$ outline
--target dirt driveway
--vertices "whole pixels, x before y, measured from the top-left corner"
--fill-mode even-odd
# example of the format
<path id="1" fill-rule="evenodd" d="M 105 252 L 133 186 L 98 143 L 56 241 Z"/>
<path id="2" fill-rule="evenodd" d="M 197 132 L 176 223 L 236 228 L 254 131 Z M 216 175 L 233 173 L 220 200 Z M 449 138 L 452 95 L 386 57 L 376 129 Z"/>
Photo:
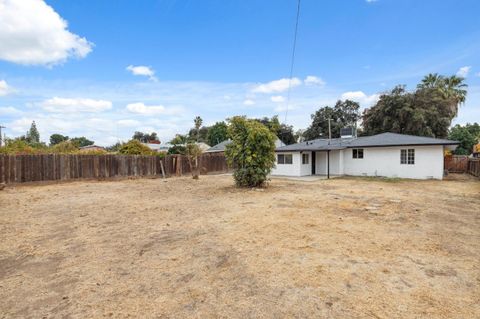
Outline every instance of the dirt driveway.
<path id="1" fill-rule="evenodd" d="M 199 181 L 186 178 L 130 180 L 110 182 L 77 182 L 65 184 L 8 188 L 0 193 L 0 318 L 327 318 L 480 318 L 480 181 L 471 179 L 452 181 L 406 181 L 390 182 L 360 179 L 338 179 L 310 182 L 274 180 L 267 190 L 244 190 L 233 188 L 231 176 L 202 176 Z"/>

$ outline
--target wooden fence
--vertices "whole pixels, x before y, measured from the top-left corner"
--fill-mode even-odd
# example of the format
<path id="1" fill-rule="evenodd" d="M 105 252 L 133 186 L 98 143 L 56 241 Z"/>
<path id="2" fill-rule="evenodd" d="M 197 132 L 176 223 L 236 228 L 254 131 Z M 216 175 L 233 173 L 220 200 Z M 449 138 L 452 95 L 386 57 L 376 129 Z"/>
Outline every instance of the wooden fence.
<path id="1" fill-rule="evenodd" d="M 480 177 L 480 158 L 472 158 L 474 159 L 469 159 L 468 164 L 467 172 L 472 175 L 478 177 Z"/>
<path id="2" fill-rule="evenodd" d="M 464 173 L 467 171 L 469 159 L 468 156 L 460 155 L 449 155 L 444 157 L 444 169 L 446 170 L 450 173 Z"/>
<path id="3" fill-rule="evenodd" d="M 46 154 L 44 155 L 0 155 L 0 183 L 23 183 L 28 182 L 83 179 L 100 179 L 122 177 L 134 177 L 139 176 L 162 177 L 162 164 L 166 177 L 186 175 L 191 173 L 190 167 L 185 156 L 177 155 L 170 155 L 163 158 L 156 156 L 109 155 L 68 155 Z M 219 173 L 228 171 L 226 160 L 223 154 L 203 154 L 199 159 L 200 174 Z"/>

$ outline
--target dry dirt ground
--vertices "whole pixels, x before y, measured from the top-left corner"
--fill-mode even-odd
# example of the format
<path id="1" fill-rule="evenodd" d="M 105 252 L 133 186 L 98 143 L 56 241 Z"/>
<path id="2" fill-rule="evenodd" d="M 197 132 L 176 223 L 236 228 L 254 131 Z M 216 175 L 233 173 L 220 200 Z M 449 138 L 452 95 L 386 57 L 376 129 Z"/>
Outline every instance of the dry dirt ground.
<path id="1" fill-rule="evenodd" d="M 327 318 L 480 318 L 480 184 L 478 180 L 461 178 L 451 181 L 384 181 L 356 178 L 346 178 L 309 182 L 274 179 L 266 190 L 248 190 L 233 188 L 231 176 L 202 176 L 198 182 L 188 178 L 152 179 L 21 186 L 5 188 L 0 194 L 0 318 Z"/>

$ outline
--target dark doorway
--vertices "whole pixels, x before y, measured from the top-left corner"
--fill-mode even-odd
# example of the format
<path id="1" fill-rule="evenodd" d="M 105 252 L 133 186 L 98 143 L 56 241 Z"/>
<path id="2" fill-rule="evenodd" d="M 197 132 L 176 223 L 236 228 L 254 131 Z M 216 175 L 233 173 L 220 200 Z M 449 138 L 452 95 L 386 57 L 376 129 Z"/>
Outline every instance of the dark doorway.
<path id="1" fill-rule="evenodd" d="M 316 174 L 316 152 L 314 151 L 312 152 L 311 161 L 311 165 L 312 169 L 311 174 L 314 175 Z"/>

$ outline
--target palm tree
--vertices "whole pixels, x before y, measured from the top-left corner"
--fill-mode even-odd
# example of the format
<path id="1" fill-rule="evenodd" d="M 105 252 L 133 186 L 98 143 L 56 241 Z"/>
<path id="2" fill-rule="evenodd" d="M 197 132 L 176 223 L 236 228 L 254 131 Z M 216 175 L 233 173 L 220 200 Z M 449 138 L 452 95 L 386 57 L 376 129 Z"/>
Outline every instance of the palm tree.
<path id="1" fill-rule="evenodd" d="M 445 78 L 437 73 L 430 73 L 423 78 L 420 84 L 417 85 L 417 88 L 422 89 L 437 88 L 441 86 Z"/>
<path id="2" fill-rule="evenodd" d="M 466 98 L 467 93 L 466 89 L 468 85 L 464 83 L 464 78 L 454 75 L 447 77 L 436 74 L 429 74 L 423 78 L 420 84 L 418 84 L 417 88 L 422 89 L 436 89 L 442 94 L 443 98 L 447 99 L 452 101 L 450 107 L 452 112 L 455 117 L 458 112 L 458 108 L 459 104 L 464 103 Z"/>
<path id="3" fill-rule="evenodd" d="M 199 136 L 199 132 L 200 128 L 202 125 L 203 121 L 201 117 L 200 116 L 196 116 L 194 120 L 194 123 L 196 131 L 196 136 L 197 134 L 196 138 L 198 142 Z"/>

